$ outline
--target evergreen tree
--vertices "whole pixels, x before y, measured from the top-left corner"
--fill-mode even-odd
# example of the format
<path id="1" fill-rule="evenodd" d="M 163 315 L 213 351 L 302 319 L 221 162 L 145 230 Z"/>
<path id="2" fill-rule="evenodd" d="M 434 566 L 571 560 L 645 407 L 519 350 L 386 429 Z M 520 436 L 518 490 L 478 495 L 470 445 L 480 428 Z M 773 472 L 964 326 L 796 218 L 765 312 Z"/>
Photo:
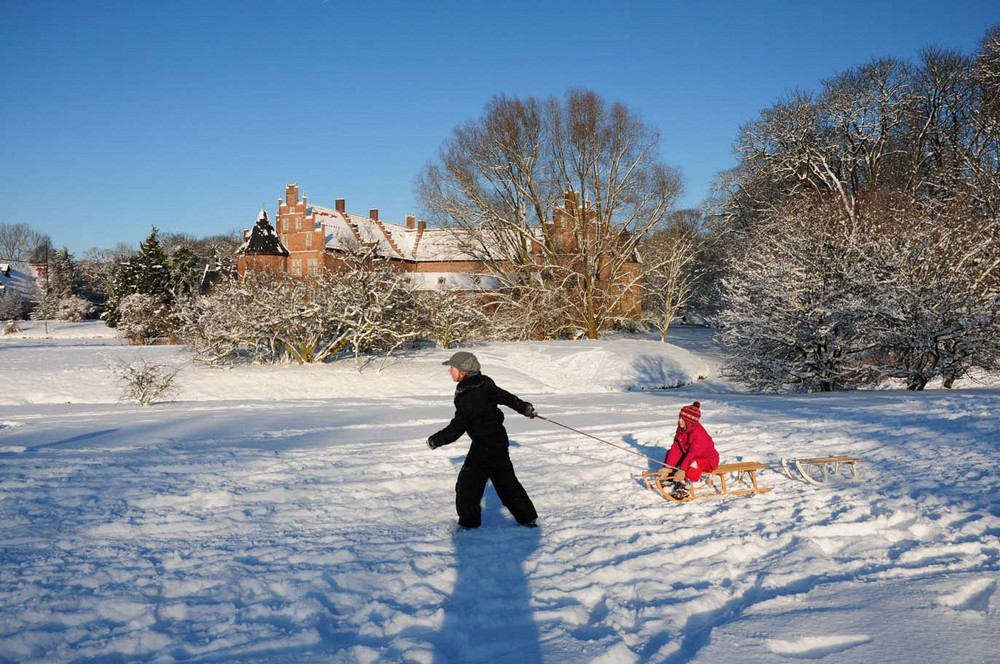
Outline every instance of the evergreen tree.
<path id="1" fill-rule="evenodd" d="M 173 301 L 172 287 L 173 283 L 169 259 L 158 238 L 158 230 L 153 226 L 151 233 L 140 245 L 139 252 L 121 263 L 115 273 L 105 310 L 102 316 L 109 326 L 117 327 L 121 319 L 121 302 L 130 295 L 139 294 L 149 296 L 162 305 L 169 307 Z"/>
<path id="2" fill-rule="evenodd" d="M 172 291 L 174 298 L 178 299 L 198 293 L 206 262 L 191 249 L 186 246 L 179 246 L 172 253 L 171 257 Z"/>

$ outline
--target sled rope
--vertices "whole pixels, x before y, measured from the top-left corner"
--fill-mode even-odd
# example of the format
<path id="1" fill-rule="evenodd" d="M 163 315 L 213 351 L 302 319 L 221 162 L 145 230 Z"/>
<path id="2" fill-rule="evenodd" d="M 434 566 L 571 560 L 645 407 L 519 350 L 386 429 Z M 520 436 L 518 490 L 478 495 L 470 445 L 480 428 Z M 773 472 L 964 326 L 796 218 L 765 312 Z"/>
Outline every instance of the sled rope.
<path id="1" fill-rule="evenodd" d="M 666 468 L 677 469 L 659 460 L 627 447 L 611 442 L 556 421 L 539 414 L 536 417 L 561 427 L 605 444 L 628 452 L 644 458 Z"/>

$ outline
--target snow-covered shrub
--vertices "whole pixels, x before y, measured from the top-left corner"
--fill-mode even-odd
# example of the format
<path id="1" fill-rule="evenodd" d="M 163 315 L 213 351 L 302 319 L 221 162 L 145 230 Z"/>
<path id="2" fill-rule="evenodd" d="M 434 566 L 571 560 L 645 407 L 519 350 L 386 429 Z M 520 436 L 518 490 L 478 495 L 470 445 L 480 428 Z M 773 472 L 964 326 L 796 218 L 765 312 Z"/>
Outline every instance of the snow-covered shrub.
<path id="1" fill-rule="evenodd" d="M 44 296 L 35 302 L 29 316 L 33 320 L 56 320 L 76 322 L 87 319 L 94 312 L 94 306 L 85 299 L 75 295 L 58 296 L 54 294 Z"/>
<path id="2" fill-rule="evenodd" d="M 269 275 L 258 273 L 250 273 L 245 280 L 232 278 L 223 280 L 216 284 L 211 294 L 201 297 L 193 297 L 179 304 L 174 315 L 182 338 L 192 349 L 198 358 L 210 364 L 230 363 L 242 360 L 254 362 L 269 362 L 277 360 L 277 344 L 268 327 L 269 316 L 265 313 L 267 299 L 255 298 L 254 293 L 270 287 Z"/>
<path id="3" fill-rule="evenodd" d="M 427 291 L 419 293 L 416 297 L 417 316 L 420 332 L 422 336 L 435 342 L 438 347 L 443 348 L 464 344 L 480 339 L 484 334 L 488 322 L 484 310 L 483 304 L 478 301 L 480 294 L 446 290 L 444 291 Z"/>
<path id="4" fill-rule="evenodd" d="M 410 282 L 406 275 L 393 267 L 391 263 L 377 255 L 374 248 L 358 248 L 343 257 L 340 271 L 324 273 L 322 280 L 331 291 L 334 308 L 329 314 L 339 323 L 347 344 L 352 351 L 359 370 L 364 364 L 362 357 L 381 354 L 390 355 L 410 340 L 418 337 L 415 300 Z"/>
<path id="5" fill-rule="evenodd" d="M 9 320 L 15 320 L 20 319 L 24 316 L 25 310 L 25 302 L 11 289 L 0 289 L 0 319 Z"/>
<path id="6" fill-rule="evenodd" d="M 543 289 L 501 289 L 490 294 L 487 306 L 489 310 L 488 330 L 487 334 L 490 339 L 507 341 L 536 340 L 550 338 L 577 338 L 582 328 L 572 323 L 569 317 L 564 297 Z"/>
<path id="7" fill-rule="evenodd" d="M 22 331 L 18 325 L 16 320 L 6 320 L 3 325 L 2 332 L 5 335 L 16 334 Z"/>
<path id="8" fill-rule="evenodd" d="M 94 308 L 93 304 L 87 300 L 78 296 L 63 297 L 57 304 L 56 319 L 64 321 L 77 322 L 85 320 L 93 314 Z"/>
<path id="9" fill-rule="evenodd" d="M 342 353 L 351 352 L 361 367 L 363 356 L 393 352 L 417 334 L 413 314 L 413 299 L 404 276 L 370 254 L 359 250 L 356 255 L 345 256 L 339 269 L 304 278 L 281 273 L 250 271 L 242 278 L 227 279 L 217 284 L 209 295 L 193 299 L 179 307 L 176 316 L 182 335 L 200 358 L 211 363 L 243 361 L 277 362 L 290 360 L 300 363 L 322 362 Z"/>
<path id="10" fill-rule="evenodd" d="M 142 345 L 151 343 L 157 339 L 166 336 L 171 332 L 170 317 L 171 313 L 167 304 L 157 297 L 141 293 L 133 293 L 123 298 L 118 307 L 118 322 L 117 327 L 133 344 Z"/>
<path id="11" fill-rule="evenodd" d="M 176 391 L 175 379 L 180 369 L 166 364 L 154 362 L 144 358 L 139 358 L 129 361 L 123 361 L 114 368 L 114 372 L 119 381 L 122 389 L 120 396 L 121 401 L 135 401 L 144 406 L 150 405 L 157 400 L 161 400 L 170 396 Z"/>

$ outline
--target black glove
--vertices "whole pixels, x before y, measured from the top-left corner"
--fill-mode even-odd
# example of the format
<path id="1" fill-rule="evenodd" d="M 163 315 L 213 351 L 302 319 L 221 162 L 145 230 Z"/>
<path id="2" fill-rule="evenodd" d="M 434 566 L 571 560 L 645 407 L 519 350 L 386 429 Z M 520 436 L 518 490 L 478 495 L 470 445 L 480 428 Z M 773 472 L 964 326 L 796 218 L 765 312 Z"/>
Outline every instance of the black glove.
<path id="1" fill-rule="evenodd" d="M 538 413 L 532 404 L 528 403 L 527 402 L 523 415 L 529 418 L 534 418 L 538 416 Z"/>
<path id="2" fill-rule="evenodd" d="M 433 436 L 432 436 L 427 439 L 426 443 L 429 449 L 433 450 L 441 446 L 441 444 L 436 442 Z"/>

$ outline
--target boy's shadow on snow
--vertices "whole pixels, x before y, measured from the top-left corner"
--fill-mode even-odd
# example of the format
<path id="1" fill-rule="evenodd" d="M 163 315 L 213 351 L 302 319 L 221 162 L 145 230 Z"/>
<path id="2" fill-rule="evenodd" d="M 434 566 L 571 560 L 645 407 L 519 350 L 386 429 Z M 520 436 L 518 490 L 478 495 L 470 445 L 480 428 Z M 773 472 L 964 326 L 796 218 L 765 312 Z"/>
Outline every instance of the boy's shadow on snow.
<path id="1" fill-rule="evenodd" d="M 539 632 L 531 606 L 531 595 L 525 565 L 540 545 L 540 528 L 524 528 L 514 522 L 489 482 L 485 493 L 481 527 L 473 530 L 457 530 L 453 536 L 455 563 L 457 573 L 453 592 L 443 605 L 445 615 L 440 634 L 435 640 L 434 664 L 485 662 L 515 662 L 519 664 L 533 664 L 542 661 Z"/>

